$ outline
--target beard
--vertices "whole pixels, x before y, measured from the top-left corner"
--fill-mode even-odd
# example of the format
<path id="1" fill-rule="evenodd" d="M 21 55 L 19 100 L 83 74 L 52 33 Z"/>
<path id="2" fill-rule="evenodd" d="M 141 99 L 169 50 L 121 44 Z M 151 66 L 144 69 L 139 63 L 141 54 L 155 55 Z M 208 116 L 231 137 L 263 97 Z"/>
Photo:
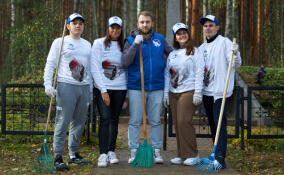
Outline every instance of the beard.
<path id="1" fill-rule="evenodd" d="M 151 27 L 150 29 L 144 32 L 143 30 L 139 29 L 138 29 L 140 34 L 145 35 L 147 35 L 151 33 L 152 31 Z"/>

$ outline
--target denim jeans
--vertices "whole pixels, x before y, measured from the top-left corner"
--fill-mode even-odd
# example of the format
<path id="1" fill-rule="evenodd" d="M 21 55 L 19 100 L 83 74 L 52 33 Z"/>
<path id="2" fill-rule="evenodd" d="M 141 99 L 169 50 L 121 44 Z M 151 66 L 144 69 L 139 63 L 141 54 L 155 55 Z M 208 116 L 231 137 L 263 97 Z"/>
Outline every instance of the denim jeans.
<path id="1" fill-rule="evenodd" d="M 74 156 L 76 151 L 78 153 L 80 138 L 83 132 L 87 114 L 90 98 L 90 90 L 89 85 L 75 85 L 66 83 L 58 82 L 57 86 L 56 103 L 56 111 L 55 126 L 53 144 L 53 149 L 54 155 L 62 155 L 64 151 L 64 146 L 66 138 L 66 134 L 68 129 L 69 124 L 70 124 L 68 144 L 69 152 L 69 156 Z"/>
<path id="2" fill-rule="evenodd" d="M 205 96 L 204 94 L 203 99 L 203 103 L 206 111 L 206 115 L 207 115 L 211 131 L 213 143 L 215 140 L 215 136 L 216 134 L 219 117 L 220 109 L 221 109 L 222 99 L 217 99 L 214 103 L 214 99 L 213 96 Z M 227 104 L 228 98 L 226 98 L 226 102 L 224 108 L 223 116 L 221 124 L 220 132 L 216 150 L 215 155 L 217 156 L 226 157 L 227 143 L 227 117 L 226 119 L 227 111 Z"/>
<path id="3" fill-rule="evenodd" d="M 119 117 L 124 101 L 126 94 L 127 90 L 107 90 L 110 100 L 110 106 L 106 106 L 102 99 L 101 93 L 98 97 L 98 110 L 100 115 L 99 128 L 99 138 L 100 154 L 106 153 L 109 151 L 115 151 L 117 135 L 118 133 L 118 127 Z"/>
<path id="4" fill-rule="evenodd" d="M 162 139 L 162 131 L 160 119 L 161 112 L 162 106 L 163 90 L 157 90 L 153 91 L 145 91 L 145 95 L 146 111 L 149 123 L 150 123 L 150 136 L 152 145 L 154 149 L 161 149 Z M 139 145 L 138 141 L 139 137 L 140 127 L 142 119 L 143 112 L 142 107 L 142 94 L 141 90 L 128 90 L 129 102 L 130 119 L 128 125 L 128 143 L 129 149 L 137 149 Z"/>

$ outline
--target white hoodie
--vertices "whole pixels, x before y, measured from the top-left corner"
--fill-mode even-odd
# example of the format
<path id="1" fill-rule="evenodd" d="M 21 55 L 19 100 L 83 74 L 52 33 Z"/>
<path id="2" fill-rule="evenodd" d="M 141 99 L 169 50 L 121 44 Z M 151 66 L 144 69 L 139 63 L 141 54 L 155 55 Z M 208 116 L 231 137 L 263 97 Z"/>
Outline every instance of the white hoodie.
<path id="1" fill-rule="evenodd" d="M 203 69 L 201 68 L 196 65 L 201 64 L 197 57 L 199 52 L 197 48 L 194 48 L 194 55 L 186 55 L 186 49 L 181 49 L 173 50 L 168 57 L 167 61 L 167 65 L 165 71 L 165 79 L 164 96 L 166 97 L 168 96 L 168 92 L 170 91 L 174 93 L 180 93 L 192 90 L 194 90 L 197 92 L 201 93 L 202 89 Z"/>
<path id="2" fill-rule="evenodd" d="M 198 57 L 204 60 L 203 64 L 198 65 L 204 68 L 204 74 L 203 95 L 210 96 L 214 96 L 214 101 L 218 99 L 223 97 L 223 95 L 229 64 L 232 52 L 231 48 L 232 46 L 232 41 L 225 37 L 218 35 L 215 40 L 209 43 L 205 42 L 199 47 L 199 55 Z M 233 66 L 232 67 L 229 81 L 228 90 L 226 97 L 230 97 L 232 95 L 234 86 L 234 82 L 235 68 L 240 67 L 241 63 L 241 58 L 239 52 L 237 52 L 236 56 L 234 56 Z"/>
<path id="3" fill-rule="evenodd" d="M 103 37 L 95 40 L 92 47 L 91 60 L 91 73 L 95 81 L 95 85 L 101 92 L 102 93 L 106 92 L 107 89 L 116 90 L 127 90 L 127 69 L 123 67 L 121 61 L 122 53 L 119 46 L 118 41 L 111 41 L 110 46 L 106 48 L 104 44 L 105 37 Z"/>
<path id="4" fill-rule="evenodd" d="M 65 36 L 61 54 L 61 58 L 59 67 L 58 68 L 58 76 L 57 81 L 71 84 L 80 85 L 85 85 L 90 84 L 89 65 L 91 50 L 91 44 L 86 40 L 82 38 L 78 40 L 74 39 L 69 36 Z M 61 44 L 62 38 L 58 38 L 53 41 L 53 42 L 50 49 L 44 71 L 44 86 L 48 86 L 46 85 L 52 86 L 53 72 L 56 67 L 60 48 Z M 71 70 L 69 66 L 70 62 L 74 59 L 76 59 L 79 64 L 81 64 L 84 68 L 84 75 L 82 81 L 79 81 L 73 78 Z"/>

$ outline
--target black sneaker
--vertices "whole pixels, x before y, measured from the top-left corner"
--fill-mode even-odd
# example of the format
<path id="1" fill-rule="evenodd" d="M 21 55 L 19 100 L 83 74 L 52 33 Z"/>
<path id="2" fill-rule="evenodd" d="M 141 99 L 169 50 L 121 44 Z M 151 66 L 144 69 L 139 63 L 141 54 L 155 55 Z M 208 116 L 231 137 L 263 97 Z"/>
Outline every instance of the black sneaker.
<path id="1" fill-rule="evenodd" d="M 222 168 L 220 169 L 225 169 L 226 167 L 226 165 L 225 158 L 221 156 L 217 156 L 215 157 L 217 161 L 221 164 Z"/>
<path id="2" fill-rule="evenodd" d="M 86 165 L 90 162 L 88 160 L 82 159 L 84 158 L 80 156 L 78 152 L 75 153 L 75 158 L 72 158 L 72 160 L 69 156 L 68 162 L 69 164 L 80 165 Z"/>
<path id="3" fill-rule="evenodd" d="M 54 163 L 54 165 L 56 169 L 56 171 L 62 171 L 69 170 L 69 167 L 64 163 L 61 155 L 57 155 L 55 158 Z"/>

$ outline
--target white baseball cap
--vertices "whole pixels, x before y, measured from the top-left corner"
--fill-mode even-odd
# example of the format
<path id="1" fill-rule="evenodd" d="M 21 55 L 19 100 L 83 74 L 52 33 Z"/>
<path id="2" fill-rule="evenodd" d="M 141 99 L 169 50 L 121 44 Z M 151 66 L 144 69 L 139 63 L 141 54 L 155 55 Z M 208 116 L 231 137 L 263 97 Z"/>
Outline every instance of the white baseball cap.
<path id="1" fill-rule="evenodd" d="M 72 14 L 68 17 L 67 24 L 69 24 L 69 23 L 77 18 L 81 19 L 84 23 L 85 21 L 84 17 L 77 13 L 74 13 Z"/>
<path id="2" fill-rule="evenodd" d="M 121 28 L 122 26 L 122 22 L 121 18 L 117 17 L 118 16 L 114 16 L 110 18 L 109 17 L 108 23 L 108 27 L 114 24 L 116 24 L 120 26 Z"/>
<path id="3" fill-rule="evenodd" d="M 188 29 L 187 25 L 183 24 L 185 23 L 177 23 L 173 26 L 172 30 L 173 34 L 176 34 L 177 31 L 181 29 L 189 30 Z"/>
<path id="4" fill-rule="evenodd" d="M 214 22 L 218 27 L 219 23 L 217 19 L 214 15 L 208 15 L 200 19 L 200 24 L 203 25 L 204 25 L 205 21 L 208 20 Z"/>

